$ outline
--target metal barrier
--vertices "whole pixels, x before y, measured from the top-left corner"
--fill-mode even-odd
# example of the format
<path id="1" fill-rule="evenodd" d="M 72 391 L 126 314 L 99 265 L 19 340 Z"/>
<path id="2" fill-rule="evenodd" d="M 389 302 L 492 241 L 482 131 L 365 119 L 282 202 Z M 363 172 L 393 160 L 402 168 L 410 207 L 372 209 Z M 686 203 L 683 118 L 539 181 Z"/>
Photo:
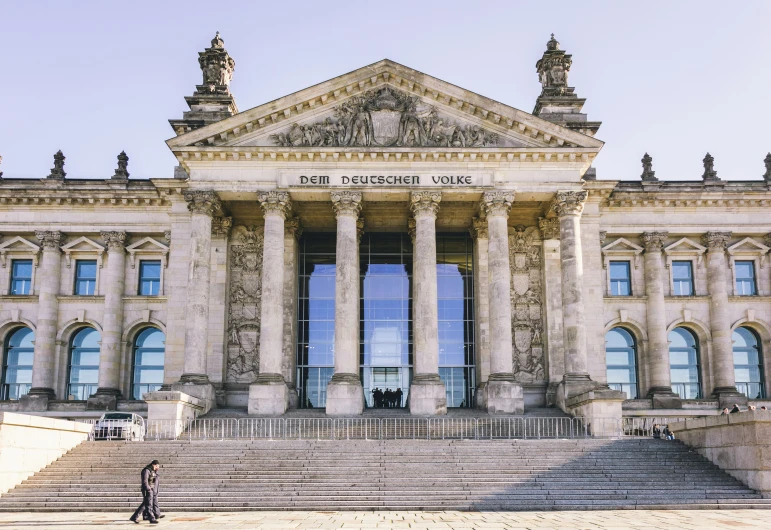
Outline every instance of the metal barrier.
<path id="1" fill-rule="evenodd" d="M 500 440 L 527 439 L 576 439 L 591 438 L 652 437 L 654 424 L 665 425 L 686 419 L 686 417 L 645 417 L 609 418 L 553 417 L 491 416 L 476 418 L 368 418 L 364 417 L 348 418 L 208 418 L 193 420 L 151 420 L 138 425 L 100 420 L 85 420 L 94 425 L 90 439 L 138 441 L 163 441 L 168 440 L 191 441 L 258 440 Z"/>

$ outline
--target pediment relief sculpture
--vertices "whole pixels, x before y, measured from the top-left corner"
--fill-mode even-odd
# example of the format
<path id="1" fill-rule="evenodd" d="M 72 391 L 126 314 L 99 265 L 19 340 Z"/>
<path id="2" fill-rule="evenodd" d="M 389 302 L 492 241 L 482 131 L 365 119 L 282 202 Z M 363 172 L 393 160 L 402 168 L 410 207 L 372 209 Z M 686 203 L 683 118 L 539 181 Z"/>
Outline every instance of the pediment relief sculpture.
<path id="1" fill-rule="evenodd" d="M 335 107 L 332 114 L 322 120 L 306 124 L 294 123 L 286 130 L 269 136 L 273 145 L 284 147 L 442 147 L 494 147 L 500 145 L 501 139 L 499 135 L 476 125 L 461 123 L 440 113 L 434 106 L 425 103 L 417 97 L 386 87 L 377 90 L 371 90 L 360 96 L 355 96 Z"/>

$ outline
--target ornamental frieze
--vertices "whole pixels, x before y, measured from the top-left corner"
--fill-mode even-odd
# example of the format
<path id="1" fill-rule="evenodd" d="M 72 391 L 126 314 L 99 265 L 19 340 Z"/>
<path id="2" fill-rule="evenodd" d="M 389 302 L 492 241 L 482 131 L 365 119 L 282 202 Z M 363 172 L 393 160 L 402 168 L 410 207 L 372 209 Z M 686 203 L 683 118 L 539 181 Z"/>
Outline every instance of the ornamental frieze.
<path id="1" fill-rule="evenodd" d="M 498 146 L 500 138 L 497 134 L 475 125 L 463 125 L 440 116 L 435 107 L 424 104 L 419 98 L 386 87 L 370 91 L 360 96 L 355 96 L 333 109 L 333 116 L 317 122 L 304 125 L 293 123 L 287 131 L 269 136 L 274 145 L 285 147 L 321 147 L 354 146 L 377 147 L 481 147 Z"/>
<path id="2" fill-rule="evenodd" d="M 238 226 L 233 229 L 233 236 L 230 251 L 230 282 L 229 286 L 227 382 L 238 383 L 252 383 L 259 373 L 260 306 L 261 302 L 261 281 L 263 246 L 263 237 L 261 228 Z"/>
<path id="3" fill-rule="evenodd" d="M 515 227 L 513 234 L 509 236 L 509 244 L 511 279 L 512 326 L 513 344 L 512 352 L 513 358 L 513 372 L 516 380 L 523 383 L 542 382 L 545 377 L 544 366 L 542 284 L 541 279 L 541 258 L 540 241 L 537 237 L 538 231 L 536 227 L 520 226 Z"/>

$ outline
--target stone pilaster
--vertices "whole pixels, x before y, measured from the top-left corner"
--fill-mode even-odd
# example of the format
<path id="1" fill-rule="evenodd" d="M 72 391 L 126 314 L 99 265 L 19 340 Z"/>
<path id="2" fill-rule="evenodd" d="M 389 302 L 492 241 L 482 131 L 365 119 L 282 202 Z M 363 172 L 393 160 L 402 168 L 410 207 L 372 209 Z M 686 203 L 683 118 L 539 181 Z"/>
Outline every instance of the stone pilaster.
<path id="1" fill-rule="evenodd" d="M 282 371 L 289 394 L 289 408 L 296 409 L 300 405 L 296 387 L 297 329 L 297 313 L 299 240 L 303 231 L 299 217 L 292 217 L 285 220 L 285 234 L 284 239 L 285 243 L 284 264 L 284 292 L 283 296 L 284 320 Z"/>
<path id="2" fill-rule="evenodd" d="M 354 191 L 332 191 L 331 198 L 337 221 L 336 256 L 335 313 L 335 347 L 334 360 L 335 372 L 327 388 L 326 411 L 328 415 L 357 415 L 363 413 L 364 403 L 363 390 L 359 376 L 359 270 L 357 220 L 362 207 L 362 193 Z"/>
<path id="3" fill-rule="evenodd" d="M 542 235 L 544 264 L 542 285 L 544 286 L 547 357 L 547 365 L 549 382 L 547 390 L 546 399 L 548 405 L 554 405 L 556 401 L 557 387 L 563 379 L 565 371 L 564 335 L 563 327 L 560 246 L 559 236 L 560 232 L 560 220 L 556 218 L 540 218 L 539 227 Z"/>
<path id="4" fill-rule="evenodd" d="M 489 263 L 488 254 L 489 238 L 486 220 L 476 217 L 472 219 L 470 233 L 473 239 L 474 249 L 474 261 L 473 265 L 474 283 L 474 319 L 476 346 L 476 352 L 477 396 L 483 394 L 490 374 L 490 326 L 489 303 Z M 477 399 L 476 405 L 481 406 L 483 399 Z"/>
<path id="5" fill-rule="evenodd" d="M 748 398 L 738 392 L 735 385 L 732 333 L 728 310 L 727 261 L 725 249 L 732 232 L 708 232 L 702 236 L 702 244 L 708 248 L 707 259 L 708 288 L 710 297 L 710 322 L 713 352 L 713 362 L 712 369 L 714 385 L 712 396 L 720 400 L 720 407 L 730 406 L 736 403 L 746 404 Z"/>
<path id="6" fill-rule="evenodd" d="M 211 257 L 212 219 L 215 212 L 221 209 L 221 202 L 215 191 L 197 190 L 184 190 L 183 195 L 188 204 L 188 208 L 191 213 L 190 222 L 191 233 L 190 238 L 190 270 L 188 275 L 185 326 L 184 370 L 179 382 L 172 385 L 172 390 L 184 392 L 203 401 L 205 412 L 214 406 L 214 391 L 207 374 L 210 281 L 211 271 Z"/>
<path id="7" fill-rule="evenodd" d="M 250 387 L 248 410 L 250 414 L 269 415 L 281 415 L 286 411 L 289 404 L 289 394 L 282 371 L 283 337 L 283 322 L 284 312 L 283 303 L 285 220 L 291 210 L 291 202 L 288 192 L 274 191 L 259 193 L 259 200 L 264 216 L 264 235 L 261 306 L 260 311 L 261 324 L 259 352 L 260 356 L 258 377 Z"/>
<path id="8" fill-rule="evenodd" d="M 47 410 L 49 400 L 54 398 L 56 337 L 58 325 L 58 298 L 60 286 L 61 246 L 63 235 L 60 231 L 36 231 L 35 234 L 42 247 L 42 255 L 37 276 L 39 280 L 39 298 L 37 310 L 37 327 L 35 335 L 32 382 L 31 391 L 20 399 L 20 411 L 42 411 Z"/>
<path id="9" fill-rule="evenodd" d="M 123 317 L 123 297 L 125 285 L 125 254 L 126 232 L 120 231 L 105 231 L 101 233 L 108 250 L 106 273 L 103 327 L 102 333 L 99 365 L 98 388 L 96 394 L 88 398 L 87 408 L 95 410 L 115 410 L 117 406 L 117 400 L 121 395 L 120 382 L 122 351 Z"/>
<path id="10" fill-rule="evenodd" d="M 413 309 L 414 375 L 409 394 L 409 404 L 411 415 L 432 415 L 447 414 L 446 390 L 438 374 L 438 310 L 436 260 L 436 217 L 441 199 L 441 191 L 422 191 L 411 193 L 411 207 L 415 221 L 415 237 L 413 263 Z"/>
<path id="11" fill-rule="evenodd" d="M 488 247 L 489 279 L 490 343 L 490 373 L 483 397 L 483 406 L 489 413 L 509 413 L 520 414 L 524 412 L 524 401 L 521 385 L 515 382 L 513 374 L 511 286 L 511 275 L 509 255 L 508 217 L 514 198 L 514 192 L 490 191 L 484 193 L 479 208 L 487 220 L 489 242 Z"/>
<path id="12" fill-rule="evenodd" d="M 228 243 L 233 225 L 233 217 L 212 217 L 212 233 L 210 259 L 210 282 L 207 365 L 207 375 L 213 384 L 223 383 L 225 372 L 222 367 L 227 366 L 227 307 L 229 282 L 228 273 Z M 224 402 L 220 399 L 219 404 Z"/>
<path id="13" fill-rule="evenodd" d="M 643 233 L 640 237 L 640 242 L 645 249 L 644 258 L 645 289 L 647 300 L 646 306 L 648 343 L 645 361 L 649 375 L 649 385 L 647 397 L 651 399 L 653 408 L 664 408 L 669 409 L 682 407 L 681 399 L 671 389 L 669 349 L 665 301 L 664 296 L 664 286 L 667 281 L 662 256 L 662 250 L 668 233 L 661 231 Z"/>

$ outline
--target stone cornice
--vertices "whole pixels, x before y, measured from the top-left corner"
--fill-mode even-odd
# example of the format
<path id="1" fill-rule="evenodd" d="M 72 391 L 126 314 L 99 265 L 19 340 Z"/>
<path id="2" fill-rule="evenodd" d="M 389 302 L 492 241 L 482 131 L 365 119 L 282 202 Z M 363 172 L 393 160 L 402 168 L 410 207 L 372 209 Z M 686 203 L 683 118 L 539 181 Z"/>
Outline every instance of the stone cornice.
<path id="1" fill-rule="evenodd" d="M 125 231 L 102 231 L 101 235 L 109 251 L 116 250 L 120 251 L 125 249 L 125 244 L 127 235 Z"/>
<path id="2" fill-rule="evenodd" d="M 277 214 L 285 219 L 291 210 L 291 200 L 288 192 L 272 190 L 267 192 L 260 192 L 258 196 L 258 200 L 265 216 L 272 214 Z"/>
<path id="3" fill-rule="evenodd" d="M 183 191 L 183 196 L 188 205 L 188 209 L 193 213 L 206 215 L 212 217 L 215 212 L 221 210 L 222 206 L 221 202 L 216 192 L 208 190 L 191 190 L 187 189 Z"/>
<path id="4" fill-rule="evenodd" d="M 410 204 L 411 210 L 416 218 L 420 216 L 427 215 L 436 216 L 438 212 L 442 196 L 441 191 L 417 191 L 410 194 Z"/>
<path id="5" fill-rule="evenodd" d="M 331 199 L 336 216 L 345 215 L 357 217 L 362 207 L 362 193 L 357 191 L 331 191 Z"/>

